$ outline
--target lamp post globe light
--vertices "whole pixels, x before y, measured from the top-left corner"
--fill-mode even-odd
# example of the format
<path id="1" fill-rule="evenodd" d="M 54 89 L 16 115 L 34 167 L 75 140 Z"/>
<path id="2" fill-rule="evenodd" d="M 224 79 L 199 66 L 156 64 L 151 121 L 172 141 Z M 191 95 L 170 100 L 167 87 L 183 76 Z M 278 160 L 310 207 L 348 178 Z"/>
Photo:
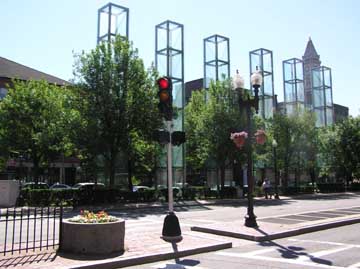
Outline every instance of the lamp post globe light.
<path id="1" fill-rule="evenodd" d="M 251 75 L 251 83 L 254 90 L 254 98 L 245 98 L 244 93 L 244 80 L 237 71 L 233 79 L 233 86 L 234 90 L 238 92 L 238 100 L 240 110 L 243 106 L 246 110 L 246 117 L 247 121 L 246 123 L 247 137 L 246 141 L 245 148 L 247 155 L 247 179 L 248 183 L 247 206 L 247 213 L 245 217 L 245 226 L 250 227 L 258 227 L 256 220 L 256 216 L 254 213 L 254 205 L 253 194 L 254 186 L 253 169 L 252 148 L 252 144 L 253 135 L 251 117 L 252 119 L 252 109 L 253 107 L 258 114 L 258 109 L 259 97 L 258 95 L 259 89 L 262 84 L 262 75 L 258 69 Z"/>
<path id="2" fill-rule="evenodd" d="M 279 194 L 278 185 L 279 187 L 279 181 L 277 165 L 277 148 L 278 144 L 276 140 L 274 139 L 273 138 L 272 144 L 273 152 L 274 164 L 274 168 L 275 186 L 275 199 L 280 199 Z"/>

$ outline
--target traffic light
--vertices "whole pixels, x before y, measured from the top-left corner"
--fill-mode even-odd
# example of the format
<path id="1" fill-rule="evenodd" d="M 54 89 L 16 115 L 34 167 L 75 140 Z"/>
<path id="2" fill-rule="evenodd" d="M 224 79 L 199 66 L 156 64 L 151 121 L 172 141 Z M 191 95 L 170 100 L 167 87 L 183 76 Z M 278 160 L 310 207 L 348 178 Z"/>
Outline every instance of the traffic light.
<path id="1" fill-rule="evenodd" d="M 160 130 L 157 130 L 153 131 L 153 140 L 158 142 L 163 145 L 164 145 L 170 142 L 170 135 L 168 131 Z"/>
<path id="2" fill-rule="evenodd" d="M 158 106 L 160 111 L 163 115 L 165 119 L 165 120 L 170 121 L 172 120 L 173 109 L 172 108 L 172 82 L 170 78 L 168 77 L 162 77 L 157 80 L 157 82 L 159 90 L 158 92 L 159 102 Z"/>
<path id="3" fill-rule="evenodd" d="M 172 135 L 171 139 L 174 146 L 178 146 L 186 142 L 186 139 L 185 132 L 179 131 L 175 131 L 170 135 Z"/>

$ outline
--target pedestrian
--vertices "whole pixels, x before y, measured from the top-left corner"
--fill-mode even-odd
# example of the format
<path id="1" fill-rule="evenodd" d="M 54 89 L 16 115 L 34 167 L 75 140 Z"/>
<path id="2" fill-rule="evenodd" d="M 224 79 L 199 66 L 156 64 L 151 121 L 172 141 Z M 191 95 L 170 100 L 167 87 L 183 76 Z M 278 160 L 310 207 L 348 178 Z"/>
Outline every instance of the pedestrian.
<path id="1" fill-rule="evenodd" d="M 265 199 L 269 199 L 268 198 L 272 199 L 272 195 L 271 186 L 270 180 L 267 178 L 266 177 L 262 185 L 264 191 L 265 197 Z"/>

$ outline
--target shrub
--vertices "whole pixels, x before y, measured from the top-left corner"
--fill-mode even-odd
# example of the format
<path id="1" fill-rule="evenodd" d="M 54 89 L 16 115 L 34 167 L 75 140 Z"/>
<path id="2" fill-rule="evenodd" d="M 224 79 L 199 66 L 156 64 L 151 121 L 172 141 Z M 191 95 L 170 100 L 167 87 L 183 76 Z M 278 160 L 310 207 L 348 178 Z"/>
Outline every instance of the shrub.
<path id="1" fill-rule="evenodd" d="M 353 182 L 352 184 L 351 182 L 350 190 L 353 191 L 360 191 L 360 183 L 358 182 Z"/>
<path id="2" fill-rule="evenodd" d="M 18 205 L 21 206 L 27 205 L 28 206 L 47 206 L 64 204 L 67 205 L 72 205 L 73 201 L 73 190 L 61 190 L 41 189 L 22 189 L 20 193 L 18 201 Z"/>
<path id="3" fill-rule="evenodd" d="M 236 198 L 237 194 L 237 191 L 235 187 L 231 186 L 226 186 L 220 190 L 220 197 L 225 198 Z"/>
<path id="4" fill-rule="evenodd" d="M 317 186 L 320 192 L 326 193 L 337 192 L 343 192 L 345 191 L 345 187 L 344 183 L 318 183 Z"/>

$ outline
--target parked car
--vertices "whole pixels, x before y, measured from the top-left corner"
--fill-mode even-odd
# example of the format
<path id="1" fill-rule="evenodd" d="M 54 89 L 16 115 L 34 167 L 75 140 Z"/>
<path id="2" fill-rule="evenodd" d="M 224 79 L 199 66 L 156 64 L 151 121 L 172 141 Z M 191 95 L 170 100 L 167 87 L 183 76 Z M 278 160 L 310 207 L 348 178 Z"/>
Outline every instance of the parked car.
<path id="1" fill-rule="evenodd" d="M 96 188 L 105 188 L 105 185 L 103 183 L 99 183 L 95 184 L 94 182 L 81 182 L 83 183 L 79 183 L 75 184 L 72 188 L 74 189 L 81 190 L 92 190 Z"/>
<path id="2" fill-rule="evenodd" d="M 180 187 L 174 186 L 172 187 L 174 194 L 174 196 L 181 197 L 182 195 L 182 191 Z M 168 190 L 166 185 L 157 185 L 158 189 L 162 194 L 167 195 Z"/>
<path id="3" fill-rule="evenodd" d="M 24 182 L 26 183 L 22 184 L 21 189 L 49 189 L 49 187 L 47 183 L 43 182 L 37 182 L 37 184 L 34 182 Z"/>
<path id="4" fill-rule="evenodd" d="M 133 192 L 141 192 L 145 190 L 151 189 L 151 188 L 147 186 L 143 186 L 139 185 L 137 186 L 133 186 Z"/>
<path id="5" fill-rule="evenodd" d="M 58 190 L 65 189 L 70 189 L 72 188 L 68 185 L 60 183 L 57 183 L 53 184 L 51 187 L 50 185 L 50 189 L 54 189 Z"/>

